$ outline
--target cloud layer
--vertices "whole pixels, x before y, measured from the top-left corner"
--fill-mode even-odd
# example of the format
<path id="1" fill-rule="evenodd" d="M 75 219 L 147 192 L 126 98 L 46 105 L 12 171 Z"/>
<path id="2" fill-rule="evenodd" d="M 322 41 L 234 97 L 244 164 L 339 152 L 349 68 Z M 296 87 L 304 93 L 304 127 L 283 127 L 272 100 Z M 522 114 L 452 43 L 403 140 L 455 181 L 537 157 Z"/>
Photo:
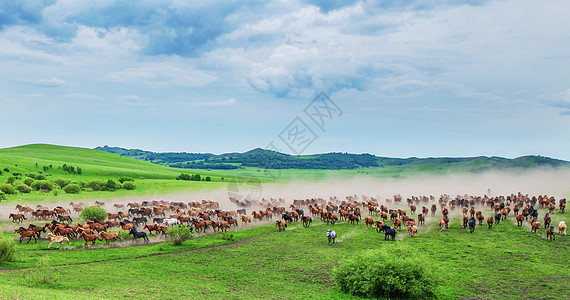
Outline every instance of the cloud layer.
<path id="1" fill-rule="evenodd" d="M 441 3 L 421 0 L 399 1 L 218 1 L 192 2 L 171 0 L 149 1 L 82 1 L 47 0 L 43 1 L 5 1 L 0 4 L 0 51 L 2 116 L 25 120 L 30 115 L 41 116 L 40 108 L 57 106 L 53 114 L 88 114 L 87 118 L 78 117 L 69 121 L 96 120 L 113 127 L 151 121 L 159 128 L 133 135 L 130 144 L 149 143 L 168 128 L 198 127 L 216 134 L 189 133 L 185 137 L 204 145 L 204 151 L 216 151 L 205 145 L 225 151 L 242 150 L 266 144 L 299 114 L 317 92 L 325 91 L 348 113 L 314 144 L 313 152 L 338 150 L 403 156 L 481 154 L 513 155 L 535 153 L 570 158 L 567 152 L 534 145 L 560 137 L 560 129 L 569 126 L 568 70 L 570 39 L 566 14 L 570 4 L 561 0 L 538 3 L 531 1 L 446 1 Z M 91 143 L 84 139 L 71 140 L 66 143 L 89 146 L 110 143 L 92 126 L 79 123 L 86 135 L 102 138 Z M 195 151 L 193 142 L 178 146 L 162 134 L 159 139 L 169 144 L 164 149 Z M 395 147 L 392 154 L 379 142 L 368 144 L 370 140 L 382 140 Z M 542 120 L 534 127 L 519 123 L 527 119 Z M 220 136 L 237 148 L 210 139 L 212 135 Z M 495 151 L 473 142 L 482 140 L 495 145 Z M 61 132 L 66 124 L 50 124 L 52 130 Z M 74 134 L 70 133 L 52 138 L 65 142 Z M 356 139 L 344 148 L 339 145 L 342 139 Z M 39 138 L 14 139 L 14 145 Z M 415 142 L 417 132 L 425 129 L 424 134 Z M 120 109 L 123 118 L 116 119 Z"/>

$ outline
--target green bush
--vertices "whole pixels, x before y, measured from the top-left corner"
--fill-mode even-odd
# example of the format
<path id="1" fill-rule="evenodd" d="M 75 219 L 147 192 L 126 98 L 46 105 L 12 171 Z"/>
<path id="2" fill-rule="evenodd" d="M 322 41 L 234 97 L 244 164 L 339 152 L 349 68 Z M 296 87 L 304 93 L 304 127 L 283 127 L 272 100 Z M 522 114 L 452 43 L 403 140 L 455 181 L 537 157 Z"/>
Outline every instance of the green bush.
<path id="1" fill-rule="evenodd" d="M 103 188 L 107 191 L 115 191 L 117 188 L 117 183 L 112 179 L 108 179 L 105 185 L 105 188 Z"/>
<path id="2" fill-rule="evenodd" d="M 12 176 L 8 178 L 6 182 L 8 184 L 13 184 L 17 179 L 18 178 Z"/>
<path id="3" fill-rule="evenodd" d="M 125 231 L 121 229 L 120 228 L 117 232 L 118 236 L 119 236 L 124 240 L 128 239 L 129 237 L 129 232 L 127 231 Z"/>
<path id="4" fill-rule="evenodd" d="M 122 185 L 124 182 L 130 181 L 134 181 L 134 179 L 129 177 L 121 177 L 119 180 L 119 181 Z"/>
<path id="5" fill-rule="evenodd" d="M 88 206 L 90 207 L 85 207 L 82 211 L 79 216 L 84 221 L 90 220 L 97 221 L 103 221 L 107 219 L 108 215 L 107 211 L 103 208 L 96 206 Z"/>
<path id="6" fill-rule="evenodd" d="M 24 183 L 29 186 L 31 186 L 31 185 L 34 181 L 34 179 L 30 178 L 28 178 L 24 180 Z"/>
<path id="7" fill-rule="evenodd" d="M 34 178 L 34 179 L 39 180 L 46 180 L 46 176 L 42 174 L 37 174 Z"/>
<path id="8" fill-rule="evenodd" d="M 15 261 L 16 253 L 16 245 L 12 239 L 5 238 L 1 238 L 3 239 L 0 239 L 0 265 L 6 263 L 4 262 L 8 262 Z"/>
<path id="9" fill-rule="evenodd" d="M 126 190 L 135 190 L 136 188 L 136 184 L 134 182 L 128 181 L 123 184 L 122 188 Z"/>
<path id="10" fill-rule="evenodd" d="M 7 168 L 2 169 L 6 172 L 10 172 L 11 171 Z"/>
<path id="11" fill-rule="evenodd" d="M 69 194 L 79 194 L 81 190 L 81 187 L 79 185 L 75 184 L 69 184 L 65 186 L 64 191 Z"/>
<path id="12" fill-rule="evenodd" d="M 70 185 L 70 180 L 67 180 L 62 178 L 58 178 L 52 181 L 56 184 L 61 188 L 62 188 L 66 187 L 69 183 Z"/>
<path id="13" fill-rule="evenodd" d="M 380 249 L 370 250 L 359 253 L 344 261 L 333 271 L 336 283 L 340 288 L 344 292 L 359 296 L 374 298 L 401 298 L 405 299 L 418 298 L 428 298 L 433 297 L 433 293 L 436 286 L 436 281 L 425 266 L 426 262 L 417 256 L 417 252 L 407 247 L 390 245 L 395 247 L 384 247 Z"/>
<path id="14" fill-rule="evenodd" d="M 49 181 L 45 180 L 36 180 L 38 181 L 34 181 L 31 185 L 31 188 L 35 190 L 46 190 L 50 191 L 54 189 L 55 187 L 53 183 Z"/>
<path id="15" fill-rule="evenodd" d="M 1 185 L 0 186 L 0 191 L 1 191 L 6 194 L 17 194 L 17 192 L 15 188 L 10 184 L 3 184 Z"/>
<path id="16" fill-rule="evenodd" d="M 7 198 L 6 199 L 6 194 L 2 191 L 0 191 L 0 201 L 6 200 Z"/>
<path id="17" fill-rule="evenodd" d="M 91 188 L 94 191 L 103 191 L 105 188 L 106 184 L 104 182 L 94 179 L 96 180 L 92 180 L 87 183 L 87 187 Z"/>
<path id="18" fill-rule="evenodd" d="M 28 185 L 24 184 L 18 184 L 16 187 L 17 190 L 22 193 L 29 193 L 31 192 L 31 188 Z"/>
<path id="19" fill-rule="evenodd" d="M 178 246 L 182 245 L 183 242 L 191 238 L 194 234 L 191 228 L 183 225 L 177 225 L 167 230 L 166 233 L 168 240 L 172 241 L 173 245 Z"/>

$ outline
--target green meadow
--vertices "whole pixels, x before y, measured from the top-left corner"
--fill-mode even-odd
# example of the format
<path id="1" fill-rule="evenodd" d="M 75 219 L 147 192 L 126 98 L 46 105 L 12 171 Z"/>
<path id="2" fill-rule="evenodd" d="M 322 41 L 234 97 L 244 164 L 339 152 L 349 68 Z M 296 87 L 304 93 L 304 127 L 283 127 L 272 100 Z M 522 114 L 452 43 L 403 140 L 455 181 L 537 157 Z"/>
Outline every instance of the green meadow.
<path id="1" fill-rule="evenodd" d="M 398 234 L 396 242 L 384 241 L 384 235 L 377 233 L 375 229 L 366 230 L 364 224 L 352 225 L 342 222 L 333 226 L 315 220 L 310 228 L 305 228 L 299 223 L 292 223 L 285 232 L 278 232 L 273 224 L 250 226 L 232 232 L 232 240 L 222 239 L 217 233 L 194 238 L 177 247 L 167 242 L 126 247 L 82 249 L 82 241 L 72 241 L 72 249 L 46 251 L 47 244 L 45 240 L 35 243 L 18 245 L 18 258 L 16 262 L 6 263 L 0 273 L 0 290 L 4 297 L 32 299 L 107 299 L 126 298 L 257 299 L 357 299 L 352 296 L 342 293 L 336 285 L 332 271 L 343 260 L 368 249 L 407 247 L 410 256 L 421 257 L 434 279 L 435 298 L 442 299 L 474 298 L 482 299 L 566 299 L 569 292 L 567 262 L 570 257 L 570 243 L 567 237 L 558 235 L 555 241 L 548 241 L 542 236 L 530 233 L 527 225 L 518 228 L 510 219 L 488 230 L 487 226 L 479 227 L 471 234 L 461 226 L 460 218 L 453 218 L 447 231 L 440 232 L 433 216 L 428 218 L 428 223 L 420 227 L 418 236 L 409 239 L 404 229 Z M 48 283 L 39 283 L 32 280 L 35 267 L 42 255 L 50 258 L 52 280 Z M 327 245 L 325 230 L 332 227 L 338 234 L 338 242 L 332 246 Z M 554 222 L 562 217 L 556 213 Z M 3 233 L 8 237 L 13 237 L 12 233 Z"/>

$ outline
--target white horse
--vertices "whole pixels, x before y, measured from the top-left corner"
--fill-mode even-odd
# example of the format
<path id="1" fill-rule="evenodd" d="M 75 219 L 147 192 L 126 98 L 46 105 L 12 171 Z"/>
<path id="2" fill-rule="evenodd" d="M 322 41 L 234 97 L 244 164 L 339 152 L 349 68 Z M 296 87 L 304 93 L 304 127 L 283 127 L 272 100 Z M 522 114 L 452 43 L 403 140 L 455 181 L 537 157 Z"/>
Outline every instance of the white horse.
<path id="1" fill-rule="evenodd" d="M 331 245 L 331 240 L 333 245 L 335 242 L 336 236 L 336 232 L 330 229 L 328 229 L 326 233 L 326 235 L 328 239 L 329 245 Z"/>
<path id="2" fill-rule="evenodd" d="M 564 234 L 565 236 L 567 235 L 566 230 L 567 230 L 567 226 L 565 222 L 564 221 L 560 221 L 559 226 L 558 224 L 559 234 Z"/>
<path id="3" fill-rule="evenodd" d="M 163 222 L 163 224 L 169 226 L 173 226 L 179 224 L 179 220 L 177 219 L 164 219 Z"/>
<path id="4" fill-rule="evenodd" d="M 50 239 L 51 241 L 48 246 L 48 250 L 53 243 L 58 243 L 60 244 L 58 248 L 59 250 L 64 242 L 67 242 L 69 246 L 70 243 L 68 238 L 63 236 L 57 236 L 51 233 L 49 233 L 46 235 L 46 239 Z"/>

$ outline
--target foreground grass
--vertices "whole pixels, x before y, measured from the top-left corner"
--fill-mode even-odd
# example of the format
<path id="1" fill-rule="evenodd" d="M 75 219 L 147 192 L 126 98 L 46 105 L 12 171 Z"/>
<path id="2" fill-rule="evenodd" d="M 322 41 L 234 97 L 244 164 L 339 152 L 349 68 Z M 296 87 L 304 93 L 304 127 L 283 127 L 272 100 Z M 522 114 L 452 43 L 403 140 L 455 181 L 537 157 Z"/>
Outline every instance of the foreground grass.
<path id="1" fill-rule="evenodd" d="M 387 242 L 374 230 L 366 231 L 363 225 L 338 224 L 334 226 L 339 236 L 337 245 L 329 247 L 324 236 L 327 225 L 317 221 L 309 228 L 304 228 L 299 224 L 293 224 L 284 232 L 277 232 L 273 225 L 263 225 L 233 232 L 235 244 L 213 235 L 195 238 L 178 247 L 163 243 L 122 248 L 72 249 L 57 251 L 46 251 L 46 242 L 20 246 L 19 261 L 3 266 L 13 270 L 0 272 L 0 291 L 5 297 L 44 298 L 174 298 L 209 299 L 215 298 L 246 299 L 286 298 L 347 299 L 351 297 L 338 291 L 331 273 L 338 262 L 359 251 L 405 243 L 412 249 L 410 256 L 420 255 L 426 258 L 430 269 L 438 278 L 437 298 L 449 299 L 466 298 L 501 299 L 524 298 L 551 299 L 566 299 L 570 289 L 566 283 L 570 278 L 566 264 L 570 256 L 570 244 L 567 237 L 557 235 L 556 241 L 551 242 L 529 232 L 526 227 L 518 227 L 510 221 L 504 222 L 490 230 L 481 226 L 472 234 L 462 228 L 457 218 L 447 231 L 439 232 L 433 221 L 420 228 L 420 235 L 409 239 L 402 230 L 396 242 Z M 28 280 L 31 269 L 42 255 L 49 256 L 58 279 L 49 284 L 37 284 Z"/>

